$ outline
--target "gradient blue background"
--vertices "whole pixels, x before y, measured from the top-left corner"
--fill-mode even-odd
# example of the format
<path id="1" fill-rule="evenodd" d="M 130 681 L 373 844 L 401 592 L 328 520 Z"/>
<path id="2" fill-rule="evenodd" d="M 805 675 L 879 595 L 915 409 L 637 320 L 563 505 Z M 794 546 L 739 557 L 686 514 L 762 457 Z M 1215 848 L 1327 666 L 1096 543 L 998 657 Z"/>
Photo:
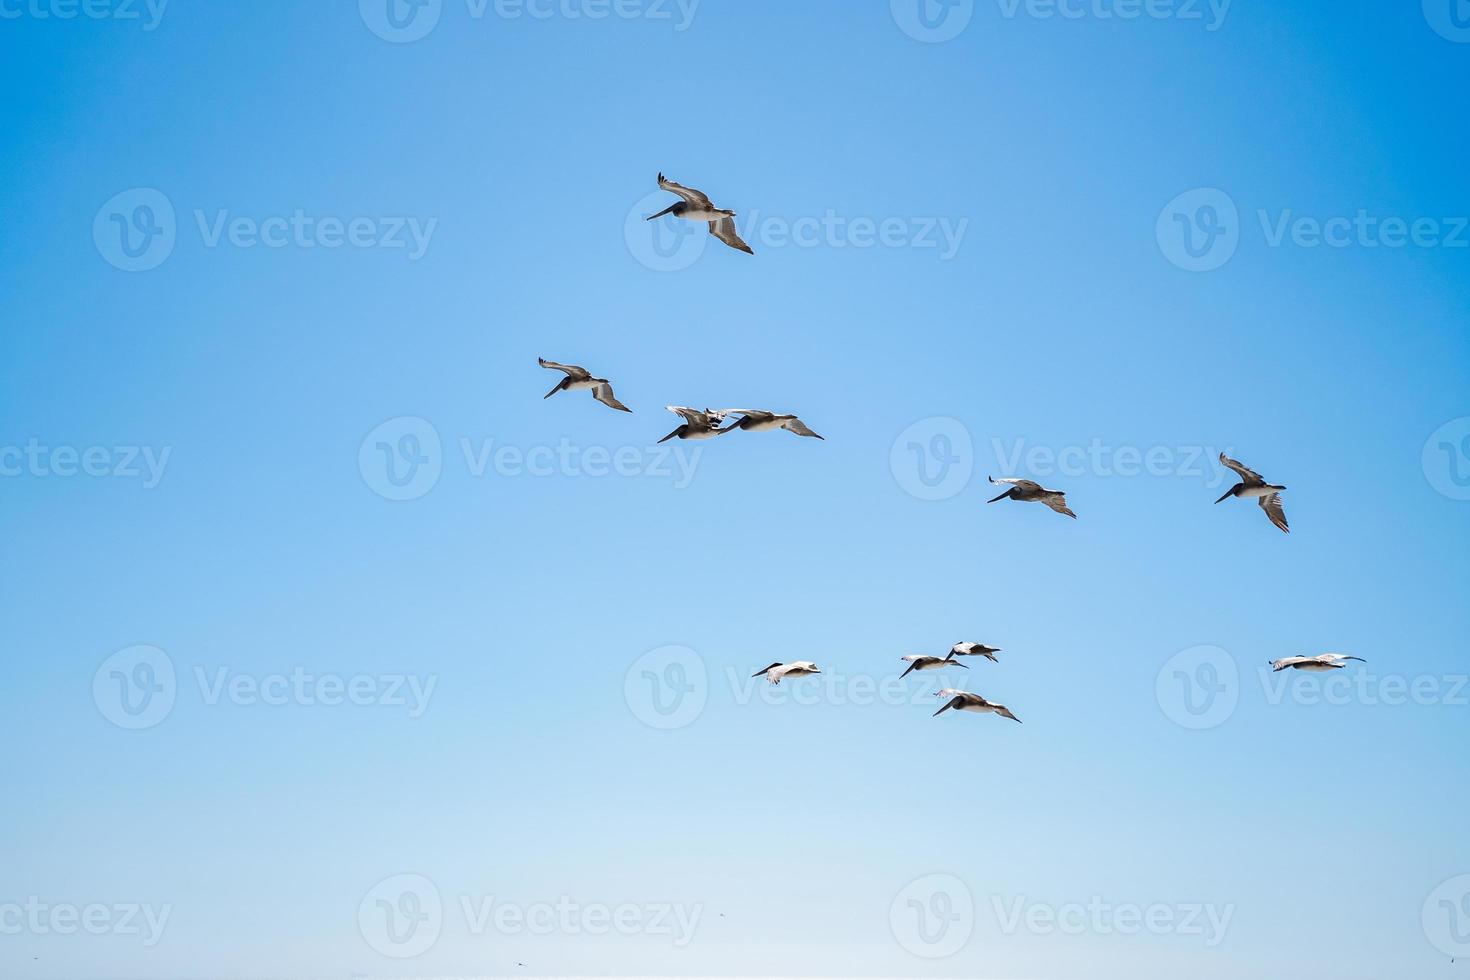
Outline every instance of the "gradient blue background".
<path id="1" fill-rule="evenodd" d="M 172 446 L 164 482 L 25 476 L 0 480 L 4 535 L 0 901 L 172 903 L 173 920 L 154 950 L 123 937 L 0 936 L 0 972 L 11 978 L 240 977 L 607 972 L 1079 977 L 1454 975 L 1419 927 L 1420 903 L 1439 881 L 1470 870 L 1465 706 L 1266 704 L 1255 671 L 1271 657 L 1342 649 L 1379 674 L 1464 674 L 1470 505 L 1435 492 L 1419 464 L 1428 434 L 1470 411 L 1467 249 L 1267 248 L 1253 214 L 1466 216 L 1470 50 L 1433 32 L 1416 4 L 1236 2 L 1216 33 L 1197 22 L 1007 19 L 988 1 L 957 40 L 925 45 L 899 31 L 885 3 L 701 4 L 687 32 L 654 20 L 473 19 L 453 0 L 428 38 L 397 46 L 371 34 L 353 3 L 241 5 L 172 3 L 160 25 L 22 19 L 1 21 L 0 444 Z M 430 876 L 447 898 L 703 903 L 704 920 L 685 950 L 656 937 L 472 937 L 453 916 L 432 952 L 406 964 L 381 958 L 357 934 L 357 901 L 381 877 L 406 870 Z M 969 219 L 953 261 L 924 249 L 759 247 L 754 258 L 713 246 L 689 269 L 660 275 L 630 256 L 623 224 L 660 169 L 744 213 Z M 1289 538 L 1199 477 L 1068 477 L 1075 524 L 1034 506 L 985 505 L 994 439 L 1040 446 L 1228 447 L 1288 490 Z M 674 426 L 664 403 L 797 410 L 827 441 L 741 434 L 704 446 L 695 480 L 470 477 L 456 442 L 645 446 Z M 1005 647 L 1001 663 L 911 678 L 915 692 L 953 681 L 1009 703 L 1026 724 L 904 706 L 741 702 L 723 679 L 787 658 L 877 678 L 963 637 Z M 1084 902 L 1234 904 L 1227 941 L 1210 950 L 1191 937 L 1000 935 L 989 901 Z M 195 666 L 258 675 L 290 671 L 436 674 L 431 708 L 204 705 L 191 678 Z M 314 214 L 437 217 L 430 251 L 203 248 L 193 209 L 259 217 Z M 935 870 L 961 876 L 981 906 L 974 939 L 952 959 L 917 960 L 889 934 L 889 903 L 906 882 Z M 1220 271 L 1191 275 L 1161 256 L 1154 221 L 1171 197 L 1197 186 L 1227 190 L 1246 220 L 1239 253 Z M 111 652 L 141 642 L 166 649 L 181 673 L 178 706 L 150 731 L 119 730 L 92 703 L 92 674 Z M 356 465 L 363 436 L 396 415 L 428 418 L 445 441 L 444 476 L 423 499 L 393 503 L 373 494 Z M 179 210 L 179 246 L 159 269 L 129 275 L 102 260 L 90 230 L 102 202 L 134 186 L 160 189 Z M 1155 700 L 1155 675 L 1175 652 L 1217 643 L 1242 665 L 1240 706 L 1223 726 L 1197 733 L 1175 725 Z M 624 675 L 642 653 L 669 643 L 697 650 L 712 678 L 707 709 L 686 729 L 654 731 L 624 703 Z M 934 415 L 959 418 L 975 439 L 974 481 L 951 500 L 917 501 L 890 472 L 889 449 L 901 429 Z M 581 394 L 547 400 L 538 354 L 606 373 L 636 414 L 609 413 Z"/>

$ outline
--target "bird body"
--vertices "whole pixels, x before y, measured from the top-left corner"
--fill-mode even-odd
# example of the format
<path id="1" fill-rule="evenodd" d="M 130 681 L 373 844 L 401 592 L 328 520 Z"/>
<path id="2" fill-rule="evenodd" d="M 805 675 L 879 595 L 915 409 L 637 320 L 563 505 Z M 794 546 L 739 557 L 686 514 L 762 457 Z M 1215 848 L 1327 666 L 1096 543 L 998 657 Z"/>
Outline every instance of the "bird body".
<path id="1" fill-rule="evenodd" d="M 735 225 L 736 212 L 728 209 L 717 208 L 703 192 L 668 180 L 659 172 L 658 183 L 660 188 L 677 195 L 682 199 L 645 220 L 653 220 L 667 214 L 686 220 L 707 223 L 710 234 L 731 247 L 749 254 L 754 254 L 753 249 L 739 237 Z"/>
<path id="2" fill-rule="evenodd" d="M 950 656 L 982 656 L 994 662 L 998 661 L 994 654 L 1001 652 L 999 648 L 990 647 L 978 642 L 961 642 L 953 645 L 950 651 Z"/>
<path id="3" fill-rule="evenodd" d="M 905 677 L 911 672 L 936 670 L 948 666 L 957 666 L 968 670 L 968 666 L 956 660 L 952 654 L 943 658 L 916 654 L 910 654 L 900 658 L 910 664 L 900 676 Z"/>
<path id="4" fill-rule="evenodd" d="M 794 677 L 807 676 L 822 673 L 814 662 L 806 661 L 798 661 L 789 663 L 776 662 L 764 669 L 755 673 L 752 677 L 765 676 L 771 684 L 779 684 L 784 677 Z"/>
<path id="5" fill-rule="evenodd" d="M 1024 502 L 1041 502 L 1056 512 L 1076 519 L 1077 515 L 1067 506 L 1064 492 L 1045 488 L 1031 480 L 1019 478 L 1001 478 L 987 477 L 990 483 L 997 485 L 1010 484 L 1011 488 L 986 502 L 993 503 L 1006 498 Z"/>
<path id="6" fill-rule="evenodd" d="M 1222 453 L 1218 454 L 1220 462 L 1237 473 L 1241 480 L 1217 499 L 1216 504 L 1230 497 L 1258 500 L 1259 505 L 1272 523 L 1284 533 L 1289 533 L 1289 527 L 1279 493 L 1286 490 L 1286 486 L 1269 484 L 1261 475 Z"/>
<path id="7" fill-rule="evenodd" d="M 660 440 L 659 444 L 676 437 L 682 440 L 711 438 L 728 431 L 734 426 L 719 428 L 726 418 L 723 412 L 707 409 L 703 411 L 688 407 L 678 406 L 666 406 L 667 410 L 680 416 L 686 421 Z"/>
<path id="8" fill-rule="evenodd" d="M 610 383 L 605 379 L 593 377 L 590 372 L 580 366 L 557 363 L 538 357 L 538 364 L 544 368 L 563 372 L 566 376 L 543 397 L 548 398 L 560 391 L 573 391 L 590 390 L 597 401 L 617 410 L 631 413 L 631 410 L 618 400 L 614 394 Z"/>
<path id="9" fill-rule="evenodd" d="M 937 692 L 937 696 L 950 698 L 933 716 L 937 716 L 947 710 L 967 711 L 977 713 L 993 713 L 1020 723 L 1019 719 L 1004 705 L 992 702 L 980 695 L 955 689 L 947 688 Z"/>
<path id="10" fill-rule="evenodd" d="M 797 435 L 820 439 L 824 438 L 809 428 L 796 415 L 784 415 L 761 410 L 732 408 L 721 410 L 720 415 L 737 415 L 741 417 L 730 426 L 751 432 L 763 432 L 784 429 Z"/>
<path id="11" fill-rule="evenodd" d="M 1347 660 L 1366 662 L 1364 658 L 1336 653 L 1329 653 L 1314 656 L 1303 656 L 1284 658 L 1269 662 L 1273 670 L 1277 672 L 1286 669 L 1295 669 L 1310 672 L 1324 672 L 1344 668 Z"/>

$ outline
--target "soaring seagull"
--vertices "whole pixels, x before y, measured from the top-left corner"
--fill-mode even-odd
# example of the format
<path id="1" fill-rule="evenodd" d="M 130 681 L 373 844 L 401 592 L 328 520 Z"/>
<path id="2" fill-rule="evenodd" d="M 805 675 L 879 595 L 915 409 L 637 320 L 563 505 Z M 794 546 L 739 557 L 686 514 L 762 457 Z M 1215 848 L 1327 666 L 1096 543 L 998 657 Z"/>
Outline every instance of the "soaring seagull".
<path id="1" fill-rule="evenodd" d="M 1218 499 L 1216 504 L 1230 497 L 1245 498 L 1258 498 L 1259 505 L 1273 524 L 1285 533 L 1289 533 L 1289 526 L 1281 503 L 1280 494 L 1287 487 L 1267 483 L 1262 476 L 1235 460 L 1228 457 L 1222 452 L 1219 456 L 1220 462 L 1236 472 L 1241 480 Z"/>
<path id="2" fill-rule="evenodd" d="M 824 438 L 809 428 L 796 415 L 784 415 L 761 410 L 734 408 L 721 410 L 720 415 L 736 415 L 741 416 L 731 427 L 751 432 L 760 432 L 783 429 L 801 436 L 823 439 Z"/>
<path id="3" fill-rule="evenodd" d="M 1026 502 L 1041 502 L 1056 512 L 1076 519 L 1077 515 L 1067 506 L 1064 492 L 1045 488 L 1031 480 L 1016 478 L 998 478 L 988 477 L 989 482 L 996 485 L 1011 484 L 1011 488 L 986 502 L 993 503 L 1006 498 Z"/>
<path id="4" fill-rule="evenodd" d="M 999 662 L 994 654 L 1000 652 L 1000 648 L 990 647 L 982 643 L 974 642 L 961 642 L 953 645 L 950 651 L 950 656 L 982 656 L 994 662 Z"/>
<path id="5" fill-rule="evenodd" d="M 1285 658 L 1269 662 L 1272 669 L 1277 672 L 1289 668 L 1311 672 L 1324 672 L 1345 667 L 1345 662 L 1350 660 L 1366 662 L 1364 658 L 1336 653 L 1327 653 L 1310 657 L 1302 656 Z"/>
<path id="6" fill-rule="evenodd" d="M 786 664 L 776 662 L 752 675 L 754 677 L 765 676 L 771 684 L 779 684 L 783 677 L 794 677 L 805 676 L 822 673 L 815 663 L 807 661 L 798 661 Z"/>
<path id="7" fill-rule="evenodd" d="M 724 413 L 708 409 L 701 411 L 693 408 L 678 406 L 666 406 L 667 410 L 680 416 L 686 421 L 660 440 L 659 444 L 676 437 L 682 440 L 693 439 L 707 439 L 728 431 L 735 426 L 727 427 L 723 429 L 719 427 L 724 420 Z"/>
<path id="8" fill-rule="evenodd" d="M 614 409 L 631 413 L 629 409 L 616 398 L 609 382 L 605 379 L 595 378 L 585 369 L 579 366 L 561 364 L 538 357 L 538 364 L 544 368 L 563 372 L 566 376 L 543 397 L 548 398 L 561 391 L 591 390 L 594 398 L 598 401 Z"/>
<path id="9" fill-rule="evenodd" d="M 984 696 L 955 689 L 946 688 L 936 693 L 940 697 L 950 698 L 932 717 L 951 709 L 981 713 L 994 713 L 1020 723 L 1019 719 L 1004 705 L 988 701 Z"/>
<path id="10" fill-rule="evenodd" d="M 957 666 L 968 669 L 967 665 L 956 660 L 952 654 L 943 658 L 915 654 L 911 654 L 900 658 L 910 664 L 899 677 L 906 677 L 910 672 L 936 670 L 948 666 Z"/>
<path id="11" fill-rule="evenodd" d="M 754 254 L 753 249 L 739 237 L 736 231 L 734 219 L 737 213 L 732 210 L 716 208 L 704 193 L 668 180 L 659 172 L 658 183 L 660 188 L 677 195 L 682 199 L 645 220 L 653 220 L 668 213 L 685 220 L 707 222 L 710 234 L 731 247 L 749 254 Z"/>

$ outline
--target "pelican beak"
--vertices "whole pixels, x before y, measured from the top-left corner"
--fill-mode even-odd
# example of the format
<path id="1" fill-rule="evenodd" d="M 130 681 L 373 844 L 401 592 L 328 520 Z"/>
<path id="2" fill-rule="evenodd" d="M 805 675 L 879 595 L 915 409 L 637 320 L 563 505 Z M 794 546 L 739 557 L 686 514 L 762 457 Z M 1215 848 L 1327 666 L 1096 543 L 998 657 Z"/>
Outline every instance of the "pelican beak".
<path id="1" fill-rule="evenodd" d="M 1215 501 L 1216 504 L 1223 501 L 1229 497 L 1233 495 L 1233 487 L 1231 490 L 1227 490 L 1222 496 Z"/>

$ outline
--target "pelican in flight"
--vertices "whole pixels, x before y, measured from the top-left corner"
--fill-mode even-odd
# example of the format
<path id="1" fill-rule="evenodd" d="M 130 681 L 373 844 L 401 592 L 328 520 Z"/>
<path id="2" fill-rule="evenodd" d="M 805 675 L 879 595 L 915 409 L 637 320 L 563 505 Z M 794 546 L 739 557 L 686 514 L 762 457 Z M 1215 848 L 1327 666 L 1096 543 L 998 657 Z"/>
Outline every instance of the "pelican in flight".
<path id="1" fill-rule="evenodd" d="M 686 220 L 708 222 L 709 233 L 731 247 L 749 254 L 754 254 L 753 249 L 738 236 L 735 226 L 736 212 L 726 209 L 716 208 L 704 193 L 668 180 L 659 172 L 658 183 L 660 188 L 677 195 L 682 199 L 645 220 L 653 220 L 667 214 Z"/>
<path id="2" fill-rule="evenodd" d="M 737 428 L 751 432 L 761 432 L 782 429 L 801 436 L 825 439 L 808 427 L 795 415 L 783 415 L 761 410 L 733 408 L 721 410 L 720 415 L 737 415 L 741 417 L 729 428 Z"/>
<path id="3" fill-rule="evenodd" d="M 1235 460 L 1228 457 L 1222 452 L 1219 456 L 1220 462 L 1237 473 L 1241 482 L 1237 483 L 1217 500 L 1217 504 L 1230 497 L 1245 498 L 1258 498 L 1259 505 L 1273 524 L 1285 533 L 1289 533 L 1289 528 L 1280 497 L 1280 492 L 1286 490 L 1285 486 L 1269 484 L 1257 473 Z"/>
<path id="4" fill-rule="evenodd" d="M 900 658 L 910 664 L 900 676 L 901 678 L 916 670 L 921 671 L 937 670 L 947 666 L 957 666 L 968 669 L 967 665 L 956 660 L 952 654 L 942 658 L 915 654 L 911 654 Z"/>
<path id="5" fill-rule="evenodd" d="M 783 677 L 798 677 L 822 673 L 815 663 L 807 661 L 798 661 L 785 664 L 777 662 L 750 676 L 755 677 L 765 676 L 771 684 L 779 684 Z"/>
<path id="6" fill-rule="evenodd" d="M 1031 480 L 1016 478 L 1005 478 L 999 479 L 988 477 L 989 482 L 996 485 L 1011 484 L 1011 488 L 986 503 L 993 503 L 1006 498 L 1026 502 L 1041 502 L 1056 512 L 1076 519 L 1077 515 L 1067 506 L 1064 492 L 1045 488 Z"/>
<path id="7" fill-rule="evenodd" d="M 676 406 L 666 406 L 667 410 L 680 416 L 686 421 L 660 440 L 659 444 L 676 437 L 682 440 L 711 438 L 729 430 L 732 426 L 723 429 L 719 427 L 724 420 L 724 413 L 708 409 L 702 411 L 688 407 Z"/>
<path id="8" fill-rule="evenodd" d="M 1004 705 L 988 701 L 984 696 L 955 689 L 946 688 L 937 692 L 937 696 L 950 698 L 932 717 L 951 709 L 981 713 L 994 713 L 1020 723 L 1019 719 Z"/>
<path id="9" fill-rule="evenodd" d="M 982 656 L 994 662 L 999 662 L 994 654 L 1000 652 L 1000 648 L 990 647 L 982 643 L 974 642 L 962 642 L 954 644 L 950 651 L 950 656 Z"/>
<path id="10" fill-rule="evenodd" d="M 1285 658 L 1269 662 L 1275 672 L 1290 668 L 1312 672 L 1324 672 L 1345 667 L 1345 662 L 1350 660 L 1366 662 L 1364 658 L 1336 653 L 1328 653 L 1310 657 L 1302 656 Z"/>
<path id="11" fill-rule="evenodd" d="M 614 409 L 631 413 L 629 409 L 616 398 L 609 382 L 605 379 L 595 378 L 585 369 L 578 366 L 561 364 L 538 357 L 538 364 L 544 368 L 563 372 L 566 376 L 543 397 L 548 398 L 561 391 L 591 390 L 594 399 Z"/>

